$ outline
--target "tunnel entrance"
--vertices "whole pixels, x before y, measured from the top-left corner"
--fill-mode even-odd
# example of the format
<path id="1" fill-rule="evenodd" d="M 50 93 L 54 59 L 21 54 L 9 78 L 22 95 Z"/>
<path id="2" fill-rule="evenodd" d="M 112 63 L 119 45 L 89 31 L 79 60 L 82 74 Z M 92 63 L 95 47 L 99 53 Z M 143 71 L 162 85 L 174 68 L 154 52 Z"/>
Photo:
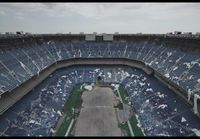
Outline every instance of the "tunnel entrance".
<path id="1" fill-rule="evenodd" d="M 103 81 L 102 77 L 98 75 L 96 78 L 96 83 L 97 85 L 103 83 Z"/>

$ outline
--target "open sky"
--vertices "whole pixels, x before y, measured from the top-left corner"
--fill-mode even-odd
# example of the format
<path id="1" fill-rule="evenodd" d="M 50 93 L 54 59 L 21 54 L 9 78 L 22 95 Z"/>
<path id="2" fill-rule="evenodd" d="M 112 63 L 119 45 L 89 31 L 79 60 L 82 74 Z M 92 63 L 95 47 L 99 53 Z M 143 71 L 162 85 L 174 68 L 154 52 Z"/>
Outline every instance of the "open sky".
<path id="1" fill-rule="evenodd" d="M 145 33 L 163 33 L 175 31 L 191 32 L 195 33 L 200 31 L 200 3 L 0 3 L 0 32 L 13 32 L 20 31 L 36 33 L 69 33 L 67 32 L 77 33 L 81 32 L 90 33 L 96 32 L 101 33 L 112 33 L 116 32 L 123 33 L 136 33 L 140 32 Z"/>

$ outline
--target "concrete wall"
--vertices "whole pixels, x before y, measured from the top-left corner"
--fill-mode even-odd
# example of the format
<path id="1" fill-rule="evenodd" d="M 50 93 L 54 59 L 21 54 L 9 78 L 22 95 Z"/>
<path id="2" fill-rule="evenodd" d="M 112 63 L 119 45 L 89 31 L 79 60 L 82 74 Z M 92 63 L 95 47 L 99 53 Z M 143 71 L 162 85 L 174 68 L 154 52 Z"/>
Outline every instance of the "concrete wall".
<path id="1" fill-rule="evenodd" d="M 72 58 L 74 59 L 63 60 L 53 64 L 42 71 L 41 70 L 40 74 L 33 77 L 15 89 L 10 92 L 4 93 L 2 96 L 0 100 L 0 115 L 4 113 L 4 112 L 18 101 L 35 87 L 39 84 L 51 74 L 56 70 L 62 68 L 71 66 L 76 65 L 123 65 L 138 68 L 142 70 L 149 75 L 152 75 L 166 85 L 178 95 L 185 101 L 188 102 L 187 99 L 187 92 L 186 92 L 175 84 L 157 72 L 152 69 L 152 68 L 140 61 L 127 59 L 125 58 L 98 58 Z M 188 104 L 192 106 L 193 102 L 190 101 Z M 200 108 L 200 103 L 198 103 L 198 108 Z"/>

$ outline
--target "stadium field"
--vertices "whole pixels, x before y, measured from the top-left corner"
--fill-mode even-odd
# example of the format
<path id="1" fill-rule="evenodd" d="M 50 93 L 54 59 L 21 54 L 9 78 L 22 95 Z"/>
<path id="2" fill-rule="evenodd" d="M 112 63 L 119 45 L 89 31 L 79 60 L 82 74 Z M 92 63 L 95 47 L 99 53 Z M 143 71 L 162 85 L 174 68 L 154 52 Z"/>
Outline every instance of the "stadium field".
<path id="1" fill-rule="evenodd" d="M 57 129 L 55 136 L 65 136 L 66 133 L 70 126 L 70 124 L 72 120 L 73 119 L 74 119 L 78 116 L 77 113 L 75 115 L 74 109 L 79 107 L 77 106 L 80 105 L 79 96 L 80 98 L 82 90 L 80 89 L 81 85 L 79 84 L 80 85 L 75 85 L 70 94 L 69 99 L 65 104 L 63 112 L 63 115 L 58 122 L 57 128 L 56 131 Z M 69 131 L 69 136 L 71 135 Z M 72 126 L 71 129 L 73 128 Z"/>

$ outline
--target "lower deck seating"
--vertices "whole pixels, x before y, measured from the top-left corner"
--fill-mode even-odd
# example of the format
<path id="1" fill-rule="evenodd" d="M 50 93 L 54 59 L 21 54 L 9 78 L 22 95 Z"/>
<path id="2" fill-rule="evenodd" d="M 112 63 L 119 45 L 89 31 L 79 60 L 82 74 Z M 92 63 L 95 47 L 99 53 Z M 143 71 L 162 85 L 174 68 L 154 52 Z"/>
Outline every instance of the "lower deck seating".
<path id="1" fill-rule="evenodd" d="M 101 76 L 104 81 L 120 84 L 124 86 L 128 93 L 132 107 L 135 112 L 146 135 L 151 136 L 159 135 L 172 136 L 188 136 L 195 135 L 195 130 L 200 130 L 200 119 L 192 112 L 190 107 L 186 104 L 166 86 L 161 83 L 152 76 L 148 76 L 141 70 L 123 66 L 124 67 L 94 66 L 89 67 L 79 66 L 73 66 L 75 67 L 64 68 L 56 71 L 35 88 L 24 97 L 0 117 L 0 135 L 7 136 L 13 135 L 14 136 L 45 136 L 52 135 L 52 132 L 59 118 L 64 106 L 64 104 L 67 100 L 74 85 L 79 84 L 86 83 L 90 84 L 95 82 L 97 76 Z"/>

